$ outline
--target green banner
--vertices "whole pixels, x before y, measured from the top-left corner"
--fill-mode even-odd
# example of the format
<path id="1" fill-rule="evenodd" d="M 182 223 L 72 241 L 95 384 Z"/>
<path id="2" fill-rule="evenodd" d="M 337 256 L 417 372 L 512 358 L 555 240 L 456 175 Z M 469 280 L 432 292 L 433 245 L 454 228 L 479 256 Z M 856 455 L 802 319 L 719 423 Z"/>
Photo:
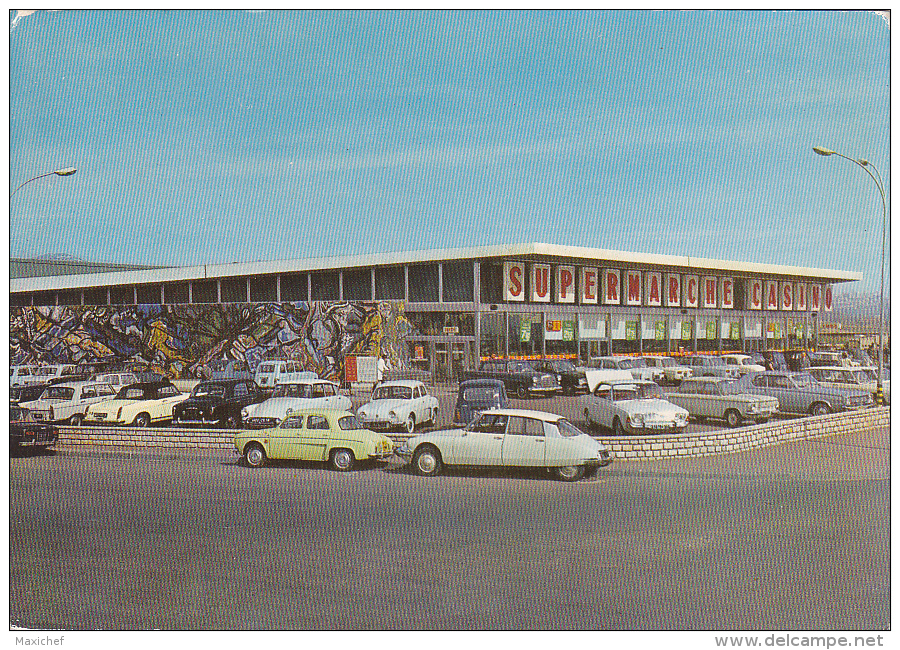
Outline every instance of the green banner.
<path id="1" fill-rule="evenodd" d="M 681 335 L 681 340 L 687 341 L 692 340 L 692 330 L 693 322 L 689 320 L 682 322 Z"/>
<path id="2" fill-rule="evenodd" d="M 740 332 L 741 326 L 740 322 L 732 322 L 730 326 L 730 339 L 740 339 Z"/>
<path id="3" fill-rule="evenodd" d="M 530 317 L 522 317 L 520 328 L 520 342 L 531 342 L 531 329 L 532 325 Z"/>
<path id="4" fill-rule="evenodd" d="M 626 321 L 625 326 L 626 333 L 625 336 L 625 340 L 632 341 L 637 340 L 638 321 Z"/>
<path id="5" fill-rule="evenodd" d="M 657 341 L 661 341 L 665 340 L 666 336 L 666 332 L 665 321 L 656 321 L 655 326 L 655 338 Z"/>
<path id="6" fill-rule="evenodd" d="M 563 341 L 574 341 L 575 327 L 575 321 L 563 321 L 562 326 L 562 333 Z"/>
<path id="7" fill-rule="evenodd" d="M 716 331 L 716 321 L 714 320 L 712 321 L 707 321 L 706 326 L 706 339 L 710 340 L 714 340 L 718 338 Z"/>

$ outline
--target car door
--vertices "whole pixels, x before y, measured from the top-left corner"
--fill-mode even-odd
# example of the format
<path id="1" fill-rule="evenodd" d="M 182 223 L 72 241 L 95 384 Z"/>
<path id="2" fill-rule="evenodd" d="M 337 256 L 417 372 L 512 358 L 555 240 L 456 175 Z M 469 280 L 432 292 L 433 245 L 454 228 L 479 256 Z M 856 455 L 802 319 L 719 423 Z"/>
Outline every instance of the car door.
<path id="1" fill-rule="evenodd" d="M 452 456 L 454 460 L 451 464 L 472 465 L 499 465 L 502 461 L 502 444 L 508 419 L 508 415 L 502 414 L 484 413 L 477 420 L 471 428 L 452 442 Z"/>
<path id="2" fill-rule="evenodd" d="M 526 417 L 510 416 L 502 442 L 501 455 L 501 461 L 504 466 L 545 466 L 546 441 L 543 424 L 541 420 Z"/>
<path id="3" fill-rule="evenodd" d="M 612 388 L 607 385 L 598 387 L 594 394 L 594 398 L 589 401 L 589 411 L 592 421 L 601 426 L 608 427 L 612 427 Z"/>
<path id="4" fill-rule="evenodd" d="M 279 459 L 300 458 L 301 439 L 305 415 L 296 415 L 286 417 L 280 425 L 268 432 L 268 456 L 273 459 Z"/>
<path id="5" fill-rule="evenodd" d="M 325 461 L 328 452 L 331 434 L 329 423 L 325 416 L 321 415 L 309 415 L 300 442 L 299 454 L 298 458 L 303 460 L 318 461 Z"/>

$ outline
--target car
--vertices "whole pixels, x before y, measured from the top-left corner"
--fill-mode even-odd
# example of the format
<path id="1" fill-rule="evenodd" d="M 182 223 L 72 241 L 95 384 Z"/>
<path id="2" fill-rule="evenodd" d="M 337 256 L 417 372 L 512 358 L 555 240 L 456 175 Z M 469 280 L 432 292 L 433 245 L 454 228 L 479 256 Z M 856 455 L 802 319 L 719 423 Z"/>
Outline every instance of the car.
<path id="1" fill-rule="evenodd" d="M 59 381 L 85 379 L 77 366 L 70 364 L 56 364 L 54 365 L 39 366 L 33 369 L 34 376 L 41 382 L 52 383 Z"/>
<path id="2" fill-rule="evenodd" d="M 834 351 L 818 351 L 810 354 L 810 367 L 820 367 L 824 366 L 833 367 L 857 367 L 861 364 L 854 359 L 845 351 L 840 352 Z"/>
<path id="3" fill-rule="evenodd" d="M 49 384 L 35 384 L 15 386 L 10 388 L 10 403 L 17 404 L 38 399 L 42 394 Z"/>
<path id="4" fill-rule="evenodd" d="M 25 365 L 10 366 L 10 388 L 32 385 L 41 384 L 46 384 L 46 379 L 36 374 L 37 367 Z"/>
<path id="5" fill-rule="evenodd" d="M 346 410 L 336 409 L 303 409 L 291 413 L 275 427 L 259 430 L 245 430 L 236 434 L 234 440 L 235 450 L 250 467 L 262 467 L 269 459 L 281 460 L 326 461 L 336 471 L 349 471 L 358 462 L 369 460 L 384 460 L 393 454 L 393 443 L 385 435 L 366 429 L 354 414 Z"/>
<path id="6" fill-rule="evenodd" d="M 244 379 L 251 380 L 253 376 L 247 363 L 240 360 L 228 359 L 212 360 L 200 368 L 199 373 L 200 378 L 208 380 Z"/>
<path id="7" fill-rule="evenodd" d="M 52 424 L 36 422 L 28 409 L 17 406 L 10 406 L 10 426 L 9 430 L 10 450 L 15 451 L 23 447 L 48 448 L 56 444 L 58 440 L 59 432 L 58 428 Z"/>
<path id="8" fill-rule="evenodd" d="M 772 397 L 742 392 L 733 380 L 717 377 L 687 378 L 675 391 L 667 394 L 667 400 L 687 410 L 690 415 L 700 420 L 707 418 L 723 419 L 731 427 L 737 427 L 746 421 L 761 423 L 767 422 L 778 408 L 778 400 Z"/>
<path id="9" fill-rule="evenodd" d="M 676 385 L 686 378 L 692 377 L 692 369 L 677 362 L 674 358 L 666 356 L 644 356 L 643 359 L 648 367 L 653 368 L 661 369 L 663 374 L 656 382 L 672 385 Z"/>
<path id="10" fill-rule="evenodd" d="M 239 427 L 242 423 L 242 409 L 252 404 L 258 403 L 267 398 L 251 379 L 223 379 L 221 380 L 201 381 L 192 390 L 189 397 L 175 406 L 173 410 L 173 424 L 177 426 L 206 425 L 216 425 L 223 428 L 232 429 Z"/>
<path id="11" fill-rule="evenodd" d="M 141 382 L 122 387 L 113 399 L 89 406 L 84 419 L 84 424 L 103 424 L 130 425 L 138 427 L 147 427 L 154 423 L 166 422 L 172 420 L 174 407 L 189 397 L 189 393 L 182 393 L 168 380 L 151 382 Z"/>
<path id="12" fill-rule="evenodd" d="M 532 363 L 536 371 L 552 374 L 556 374 L 559 380 L 561 388 L 561 392 L 566 395 L 573 395 L 579 392 L 587 392 L 587 384 L 584 371 L 579 369 L 570 361 L 566 359 L 545 359 Z"/>
<path id="13" fill-rule="evenodd" d="M 262 362 L 257 366 L 254 376 L 254 380 L 261 389 L 272 392 L 279 384 L 319 378 L 315 373 L 303 370 L 302 366 L 299 362 L 288 360 L 271 360 Z"/>
<path id="14" fill-rule="evenodd" d="M 434 425 L 438 416 L 439 406 L 437 398 L 428 394 L 426 387 L 422 382 L 409 380 L 385 381 L 377 385 L 373 391 L 370 401 L 357 410 L 357 416 L 362 424 L 371 430 L 399 429 L 413 434 L 416 425 L 428 423 Z"/>
<path id="15" fill-rule="evenodd" d="M 643 358 L 637 357 L 615 356 L 592 357 L 589 363 L 590 369 L 601 370 L 628 370 L 632 378 L 644 381 L 654 382 L 664 380 L 665 376 L 665 372 L 662 368 L 654 367 L 650 367 Z"/>
<path id="16" fill-rule="evenodd" d="M 592 392 L 578 399 L 578 409 L 584 416 L 589 426 L 597 426 L 611 429 L 615 435 L 670 433 L 680 433 L 687 426 L 689 411 L 666 400 L 661 388 L 653 382 L 633 379 L 627 371 L 589 371 L 586 376 Z"/>
<path id="17" fill-rule="evenodd" d="M 765 365 L 758 364 L 753 361 L 753 357 L 747 354 L 733 353 L 720 355 L 727 366 L 732 366 L 736 367 L 741 375 L 751 372 L 761 372 L 766 370 Z"/>
<path id="18" fill-rule="evenodd" d="M 307 379 L 305 380 L 278 384 L 271 397 L 260 403 L 250 405 L 243 408 L 241 414 L 244 426 L 255 429 L 271 428 L 292 412 L 309 408 L 323 408 L 349 411 L 353 407 L 350 398 L 340 393 L 336 384 L 327 380 L 319 379 Z"/>
<path id="19" fill-rule="evenodd" d="M 820 367 L 811 367 L 806 371 L 815 378 L 821 385 L 856 389 L 874 394 L 877 388 L 877 368 L 833 366 L 824 366 Z M 882 388 L 885 402 L 890 404 L 890 379 L 884 379 Z"/>
<path id="20" fill-rule="evenodd" d="M 691 368 L 693 377 L 712 376 L 716 376 L 731 379 L 738 379 L 741 375 L 740 369 L 733 365 L 727 365 L 725 360 L 721 357 L 710 355 L 687 355 L 679 358 L 682 364 Z"/>
<path id="21" fill-rule="evenodd" d="M 527 361 L 512 359 L 490 359 L 482 362 L 477 370 L 463 372 L 462 380 L 479 379 L 496 379 L 504 382 L 508 394 L 515 394 L 520 400 L 536 395 L 551 395 L 559 391 L 560 385 L 557 373 L 539 372 Z"/>
<path id="22" fill-rule="evenodd" d="M 137 375 L 131 372 L 119 371 L 107 371 L 93 374 L 90 379 L 92 381 L 109 384 L 118 390 L 127 385 L 141 382 Z"/>
<path id="23" fill-rule="evenodd" d="M 453 426 L 465 426 L 483 412 L 495 409 L 507 408 L 509 404 L 504 384 L 501 380 L 485 379 L 475 379 L 461 382 L 459 386 L 456 405 L 452 422 Z"/>
<path id="24" fill-rule="evenodd" d="M 407 440 L 395 451 L 396 455 L 410 464 L 414 472 L 421 476 L 435 476 L 446 466 L 488 466 L 545 468 L 561 481 L 574 481 L 593 474 L 597 469 L 612 462 L 612 456 L 606 446 L 595 440 L 560 415 L 531 410 L 500 409 L 483 412 L 465 428 L 439 431 L 420 435 Z"/>
<path id="25" fill-rule="evenodd" d="M 39 399 L 27 402 L 21 402 L 21 406 L 30 410 L 33 417 L 36 421 L 55 422 L 66 422 L 74 427 L 81 424 L 89 407 L 94 404 L 113 399 L 116 394 L 115 389 L 108 384 L 88 381 L 81 381 L 49 385 L 42 393 Z"/>
<path id="26" fill-rule="evenodd" d="M 802 414 L 823 415 L 830 413 L 863 408 L 873 404 L 873 396 L 868 392 L 823 385 L 817 382 L 813 376 L 807 372 L 781 371 L 768 371 L 760 373 L 751 373 L 744 376 L 738 382 L 740 389 L 745 392 L 765 395 L 777 398 L 779 402 L 779 411 Z"/>

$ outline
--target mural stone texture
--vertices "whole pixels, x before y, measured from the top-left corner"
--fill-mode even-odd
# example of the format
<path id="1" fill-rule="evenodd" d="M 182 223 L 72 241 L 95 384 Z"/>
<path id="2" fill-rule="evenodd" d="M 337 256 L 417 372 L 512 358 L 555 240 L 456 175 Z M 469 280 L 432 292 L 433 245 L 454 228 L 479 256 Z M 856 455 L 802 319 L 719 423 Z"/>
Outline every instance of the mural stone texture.
<path id="1" fill-rule="evenodd" d="M 338 381 L 343 378 L 345 356 L 350 355 L 384 356 L 394 364 L 403 364 L 409 354 L 404 339 L 413 329 L 405 316 L 403 302 L 285 302 L 170 305 L 52 306 L 12 307 L 10 319 L 10 365 L 59 364 L 63 363 L 116 365 L 128 362 L 143 362 L 155 371 L 173 378 L 196 377 L 204 364 L 217 359 L 243 359 L 254 370 L 263 360 L 292 358 L 321 377 Z"/>

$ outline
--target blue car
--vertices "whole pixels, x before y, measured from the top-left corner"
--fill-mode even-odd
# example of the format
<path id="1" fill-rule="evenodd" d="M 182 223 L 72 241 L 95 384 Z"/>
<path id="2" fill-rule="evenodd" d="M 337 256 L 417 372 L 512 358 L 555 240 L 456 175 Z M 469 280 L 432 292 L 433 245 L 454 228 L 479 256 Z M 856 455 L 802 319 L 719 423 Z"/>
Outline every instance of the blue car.
<path id="1" fill-rule="evenodd" d="M 488 410 L 505 408 L 509 406 L 505 386 L 502 381 L 494 379 L 474 379 L 461 382 L 459 388 L 457 402 L 453 418 L 453 426 L 464 426 L 473 420 L 481 413 Z"/>

